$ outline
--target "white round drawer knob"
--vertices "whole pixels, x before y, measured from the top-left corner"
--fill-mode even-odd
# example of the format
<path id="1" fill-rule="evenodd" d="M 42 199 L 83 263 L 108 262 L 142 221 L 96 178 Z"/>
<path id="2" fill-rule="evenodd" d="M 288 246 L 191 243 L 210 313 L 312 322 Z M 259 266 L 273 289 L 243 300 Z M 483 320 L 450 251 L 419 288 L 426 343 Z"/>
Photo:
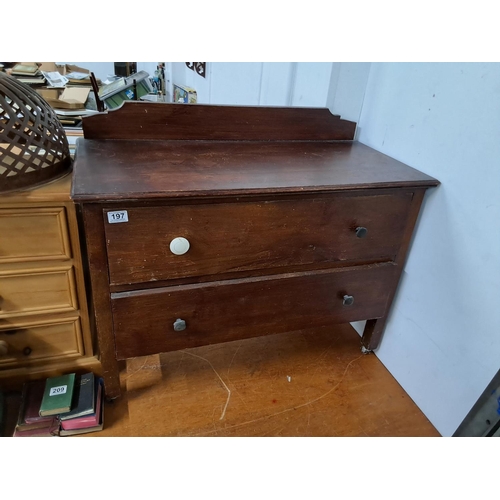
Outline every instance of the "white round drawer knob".
<path id="1" fill-rule="evenodd" d="M 178 255 L 182 255 L 186 253 L 189 249 L 190 248 L 190 244 L 188 240 L 182 237 L 177 237 L 172 240 L 170 244 L 170 249 L 173 254 Z"/>

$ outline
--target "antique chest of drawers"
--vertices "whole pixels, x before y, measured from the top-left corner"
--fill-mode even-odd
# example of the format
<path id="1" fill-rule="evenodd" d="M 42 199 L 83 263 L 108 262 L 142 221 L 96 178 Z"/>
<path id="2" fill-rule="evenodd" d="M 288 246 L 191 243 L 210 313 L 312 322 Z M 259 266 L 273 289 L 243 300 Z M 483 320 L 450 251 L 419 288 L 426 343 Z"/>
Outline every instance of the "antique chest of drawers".
<path id="1" fill-rule="evenodd" d="M 111 398 L 119 396 L 118 360 L 262 335 L 367 319 L 361 342 L 367 352 L 377 347 L 394 297 L 425 190 L 439 183 L 434 179 L 354 141 L 355 124 L 336 117 L 326 109 L 217 106 L 147 103 L 126 103 L 119 110 L 84 119 L 84 139 L 78 139 L 72 196 L 77 204 L 84 229 L 95 318 L 107 395 Z"/>
<path id="2" fill-rule="evenodd" d="M 24 380 L 79 370 L 100 370 L 100 365 L 95 353 L 89 320 L 75 207 L 70 198 L 71 173 L 59 180 L 34 188 L 2 195 L 0 199 L 0 388 L 19 386 Z"/>

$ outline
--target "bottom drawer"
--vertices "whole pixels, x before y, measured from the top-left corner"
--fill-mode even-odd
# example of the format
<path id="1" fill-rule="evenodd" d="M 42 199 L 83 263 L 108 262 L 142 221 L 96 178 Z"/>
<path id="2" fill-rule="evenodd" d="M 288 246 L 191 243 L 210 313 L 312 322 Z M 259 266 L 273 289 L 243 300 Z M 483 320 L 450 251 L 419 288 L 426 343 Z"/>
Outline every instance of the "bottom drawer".
<path id="1" fill-rule="evenodd" d="M 170 287 L 112 294 L 112 305 L 117 359 L 122 359 L 270 334 L 381 317 L 385 312 L 396 266 L 388 263 L 362 267 L 289 274 Z"/>
<path id="2" fill-rule="evenodd" d="M 0 369 L 26 365 L 50 358 L 52 360 L 71 358 L 84 355 L 81 339 L 82 335 L 79 318 L 61 320 L 43 324 L 24 325 L 0 330 L 0 340 L 7 350 L 6 354 L 0 355 Z"/>

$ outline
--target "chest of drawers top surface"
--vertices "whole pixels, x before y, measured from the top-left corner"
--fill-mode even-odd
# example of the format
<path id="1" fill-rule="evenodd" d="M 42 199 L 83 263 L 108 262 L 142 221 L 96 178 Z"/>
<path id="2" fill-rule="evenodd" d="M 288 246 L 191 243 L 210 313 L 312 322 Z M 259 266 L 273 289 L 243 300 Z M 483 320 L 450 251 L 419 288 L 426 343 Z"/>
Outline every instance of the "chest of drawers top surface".
<path id="1" fill-rule="evenodd" d="M 179 140 L 176 124 L 184 114 L 194 113 L 192 106 L 130 103 L 128 107 L 111 113 L 131 114 L 132 127 L 136 128 L 137 140 L 129 139 L 128 127 L 121 136 L 111 128 L 99 134 L 102 121 L 106 119 L 117 122 L 121 117 L 96 116 L 99 126 L 85 125 L 91 131 L 78 140 L 72 196 L 76 201 L 111 201 L 119 199 L 144 199 L 213 196 L 316 192 L 388 187 L 428 187 L 437 185 L 437 180 L 351 139 L 354 131 L 352 124 L 333 115 L 326 109 L 292 109 L 296 121 L 304 113 L 314 111 L 314 120 L 298 133 L 291 125 L 273 140 L 265 139 L 267 131 L 258 136 L 253 123 L 248 123 L 240 141 L 226 129 L 234 121 L 237 126 L 239 113 L 248 113 L 251 108 L 199 106 L 207 112 L 221 108 L 227 114 L 215 123 L 210 141 L 207 133 L 200 133 L 196 116 L 191 116 L 194 131 L 183 140 Z M 277 128 L 289 112 L 289 108 L 262 108 L 261 115 Z M 149 116 L 158 113 L 156 128 L 147 136 L 143 129 L 152 126 L 150 121 L 141 125 L 136 116 Z M 331 127 L 334 132 L 329 136 L 323 132 Z M 322 133 L 328 139 L 318 140 Z M 224 128 L 223 132 L 217 133 L 218 128 Z"/>
<path id="2" fill-rule="evenodd" d="M 168 198 L 278 193 L 298 193 L 386 187 L 399 187 L 432 186 L 438 184 L 434 179 L 412 168 L 357 142 L 264 142 L 210 141 L 123 141 L 115 140 L 103 141 L 80 139 L 77 145 L 78 168 L 73 185 L 73 197 L 80 201 L 112 200 L 127 198 L 135 199 Z"/>

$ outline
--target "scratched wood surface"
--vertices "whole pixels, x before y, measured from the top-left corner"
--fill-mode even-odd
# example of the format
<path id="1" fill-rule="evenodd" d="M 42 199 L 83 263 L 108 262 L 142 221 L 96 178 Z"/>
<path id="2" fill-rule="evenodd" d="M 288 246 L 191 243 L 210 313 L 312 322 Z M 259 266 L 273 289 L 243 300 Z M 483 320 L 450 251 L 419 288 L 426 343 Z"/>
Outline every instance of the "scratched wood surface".
<path id="1" fill-rule="evenodd" d="M 125 203 L 122 208 L 127 210 L 129 221 L 125 224 L 104 224 L 111 285 L 174 279 L 260 269 L 280 268 L 291 265 L 328 264 L 349 260 L 391 260 L 398 254 L 414 192 L 402 191 L 385 195 L 351 196 L 327 196 L 310 199 L 269 200 L 264 202 L 250 202 L 173 206 L 131 207 Z M 187 238 L 191 245 L 188 254 L 178 256 L 170 252 L 170 242 L 178 235 Z M 364 239 L 356 237 L 357 226 L 367 227 L 368 233 Z"/>
<path id="2" fill-rule="evenodd" d="M 324 437 L 347 436 L 437 436 L 440 435 L 373 353 L 365 356 L 360 353 L 360 339 L 350 325 L 340 325 L 336 327 L 282 334 L 132 359 L 121 363 L 123 368 L 120 375 L 123 396 L 106 405 L 105 430 L 86 437 L 129 436 L 312 436 Z"/>
<path id="3" fill-rule="evenodd" d="M 243 140 L 237 141 L 173 141 L 93 140 L 80 138 L 77 143 L 77 151 L 73 175 L 72 198 L 78 201 L 108 201 L 168 199 L 203 198 L 214 196 L 234 196 L 297 193 L 339 192 L 355 189 L 431 187 L 440 184 L 437 180 L 427 175 L 360 143 L 347 141 L 331 142 L 255 142 Z"/>

